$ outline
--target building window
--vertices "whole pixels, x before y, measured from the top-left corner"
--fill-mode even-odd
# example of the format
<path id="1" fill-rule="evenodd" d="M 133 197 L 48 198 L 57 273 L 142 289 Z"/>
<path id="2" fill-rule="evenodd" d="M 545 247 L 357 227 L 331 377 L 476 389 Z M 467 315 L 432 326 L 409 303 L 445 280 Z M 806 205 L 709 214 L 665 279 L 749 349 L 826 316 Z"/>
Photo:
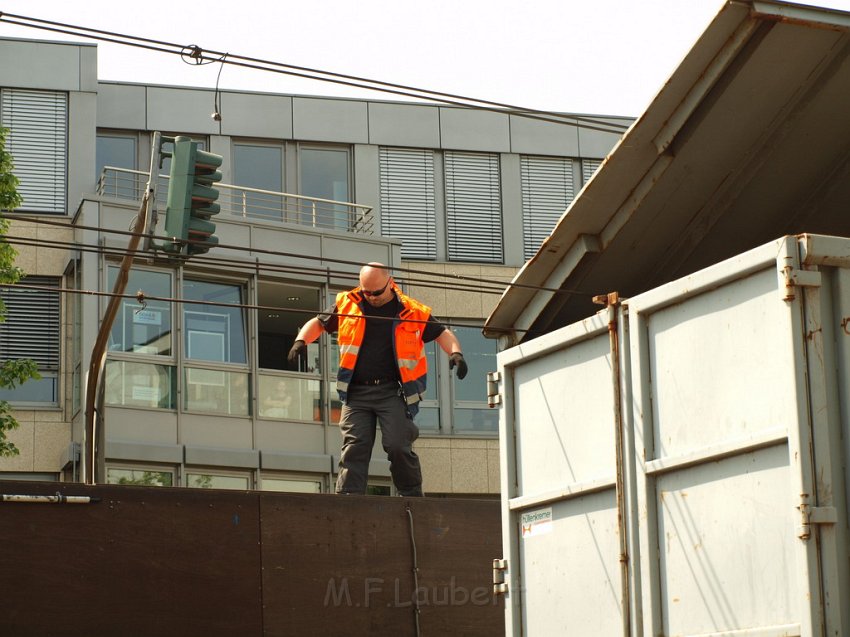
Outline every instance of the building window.
<path id="1" fill-rule="evenodd" d="M 440 396 L 439 389 L 438 368 L 439 360 L 436 355 L 439 347 L 435 341 L 425 344 L 428 374 L 426 381 L 426 392 L 419 406 L 419 412 L 414 420 L 421 431 L 440 431 L 440 409 L 439 402 Z"/>
<path id="2" fill-rule="evenodd" d="M 526 260 L 533 257 L 545 239 L 550 235 L 556 224 L 575 196 L 572 159 L 522 156 L 521 161 L 521 179 L 524 256 Z"/>
<path id="3" fill-rule="evenodd" d="M 266 144 L 234 143 L 232 171 L 234 185 L 270 192 L 255 192 L 244 190 L 235 191 L 232 195 L 235 199 L 227 205 L 233 212 L 248 217 L 262 218 L 285 221 L 286 203 L 282 194 L 284 179 L 284 149 L 281 145 Z"/>
<path id="4" fill-rule="evenodd" d="M 96 141 L 96 178 L 98 182 L 98 193 L 108 196 L 135 199 L 141 199 L 141 190 L 144 186 L 139 176 L 125 171 L 134 171 L 138 169 L 137 158 L 137 134 L 128 134 L 99 132 Z"/>
<path id="5" fill-rule="evenodd" d="M 264 474 L 261 480 L 261 489 L 265 491 L 300 493 L 322 493 L 322 479 L 315 479 L 305 476 L 294 476 L 290 477 L 280 476 L 272 476 Z"/>
<path id="6" fill-rule="evenodd" d="M 454 152 L 447 151 L 444 155 L 446 212 L 447 251 L 449 260 L 494 263 L 503 263 L 503 257 L 499 155 L 495 154 Z"/>
<path id="7" fill-rule="evenodd" d="M 184 372 L 184 409 L 226 415 L 247 416 L 250 412 L 249 374 L 245 371 L 224 368 L 225 364 L 247 365 L 247 341 L 243 310 L 238 307 L 227 307 L 197 304 L 185 301 L 208 301 L 237 305 L 243 303 L 244 289 L 241 285 L 186 279 L 183 285 L 183 355 L 186 361 Z M 215 366 L 204 365 L 205 362 L 219 364 Z"/>
<path id="8" fill-rule="evenodd" d="M 316 422 L 322 422 L 322 384 L 319 379 L 301 378 L 278 375 L 260 375 L 258 379 L 258 416 L 262 418 Z"/>
<path id="9" fill-rule="evenodd" d="M 402 240 L 401 257 L 407 259 L 436 260 L 436 213 L 433 151 L 420 149 L 381 148 L 379 154 L 381 221 L 381 231 L 383 235 Z"/>
<path id="10" fill-rule="evenodd" d="M 163 468 L 143 468 L 119 467 L 111 466 L 106 469 L 107 484 L 130 485 L 166 487 L 170 487 L 174 485 L 174 470 Z"/>
<path id="11" fill-rule="evenodd" d="M 32 359 L 36 362 L 41 379 L 32 379 L 13 389 L 0 389 L 0 399 L 21 405 L 58 406 L 58 379 L 60 355 L 60 293 L 48 288 L 59 288 L 59 279 L 54 277 L 29 276 L 21 280 L 20 284 L 43 287 L 48 289 L 26 289 L 18 287 L 0 288 L 0 296 L 6 308 L 6 320 L 0 324 L 0 360 Z"/>
<path id="12" fill-rule="evenodd" d="M 108 360 L 105 367 L 105 403 L 112 406 L 175 410 L 176 382 L 175 368 L 171 366 L 138 361 L 120 360 Z"/>
<path id="13" fill-rule="evenodd" d="M 349 153 L 348 149 L 312 147 L 300 146 L 299 151 L 299 178 L 300 184 L 299 193 L 307 197 L 347 203 L 351 198 L 349 182 Z M 300 224 L 316 227 L 349 231 L 354 220 L 349 218 L 350 207 L 345 205 L 306 201 L 302 205 Z"/>
<path id="14" fill-rule="evenodd" d="M 172 356 L 172 311 L 171 304 L 165 301 L 149 300 L 143 305 L 132 299 L 123 299 L 112 327 L 110 335 L 109 350 L 113 352 L 131 353 L 161 356 Z M 172 275 L 168 272 L 134 269 L 130 271 L 126 290 L 141 290 L 148 296 L 168 298 L 172 296 Z M 120 268 L 116 266 L 108 266 L 108 289 L 112 290 Z"/>
<path id="15" fill-rule="evenodd" d="M 486 376 L 488 372 L 496 371 L 497 341 L 484 338 L 480 328 L 464 327 L 452 328 L 462 345 L 463 353 L 469 369 L 465 379 L 457 380 L 456 375 L 452 374 L 452 385 L 453 405 L 452 416 L 454 432 L 498 432 L 498 410 L 487 408 L 487 397 Z"/>
<path id="16" fill-rule="evenodd" d="M 172 304 L 166 301 L 149 300 L 143 305 L 132 299 L 122 299 L 112 327 L 108 346 L 109 356 L 104 372 L 106 404 L 113 406 L 153 409 L 176 410 L 176 394 L 177 382 L 176 369 L 171 359 L 173 355 L 173 327 Z M 127 290 L 142 290 L 147 296 L 172 297 L 173 279 L 170 272 L 141 269 L 131 269 L 128 279 Z M 110 265 L 107 270 L 108 288 L 112 289 L 120 270 L 118 266 Z M 158 357 L 166 362 L 157 362 L 156 358 L 145 360 L 139 357 Z"/>
<path id="17" fill-rule="evenodd" d="M 18 211 L 59 214 L 66 214 L 67 158 L 67 132 L 68 98 L 67 93 L 10 89 L 1 89 L 0 94 L 0 124 L 10 130 L 5 149 L 12 154 L 15 166 L 13 172 L 19 179 L 18 191 L 24 201 Z"/>
<path id="18" fill-rule="evenodd" d="M 186 486 L 194 488 L 208 488 L 221 489 L 244 490 L 250 489 L 251 479 L 249 475 L 239 474 L 221 473 L 202 470 L 187 470 L 186 475 Z"/>

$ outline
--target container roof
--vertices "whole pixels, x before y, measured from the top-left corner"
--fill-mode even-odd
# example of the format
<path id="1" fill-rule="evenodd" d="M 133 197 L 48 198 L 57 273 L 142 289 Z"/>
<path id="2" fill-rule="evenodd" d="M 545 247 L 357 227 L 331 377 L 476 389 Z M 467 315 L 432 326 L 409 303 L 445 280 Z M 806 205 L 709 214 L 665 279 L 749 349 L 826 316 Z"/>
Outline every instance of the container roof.
<path id="1" fill-rule="evenodd" d="M 637 294 L 784 235 L 808 232 L 850 237 L 850 13 L 776 1 L 730 0 L 722 8 L 644 113 L 636 120 L 572 203 L 537 253 L 518 273 L 485 324 L 484 333 L 490 337 L 509 335 L 515 343 L 559 328 L 596 312 L 591 296 L 616 291 L 624 298 Z"/>

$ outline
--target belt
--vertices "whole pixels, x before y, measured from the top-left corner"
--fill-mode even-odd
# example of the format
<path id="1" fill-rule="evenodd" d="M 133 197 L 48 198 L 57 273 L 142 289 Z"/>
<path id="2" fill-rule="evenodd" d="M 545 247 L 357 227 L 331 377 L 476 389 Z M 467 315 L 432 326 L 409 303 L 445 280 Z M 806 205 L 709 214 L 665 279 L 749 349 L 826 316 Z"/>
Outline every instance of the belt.
<path id="1" fill-rule="evenodd" d="M 390 383 L 398 384 L 398 379 L 394 378 L 379 378 L 375 379 L 362 379 L 352 380 L 350 384 L 357 385 L 380 385 Z"/>

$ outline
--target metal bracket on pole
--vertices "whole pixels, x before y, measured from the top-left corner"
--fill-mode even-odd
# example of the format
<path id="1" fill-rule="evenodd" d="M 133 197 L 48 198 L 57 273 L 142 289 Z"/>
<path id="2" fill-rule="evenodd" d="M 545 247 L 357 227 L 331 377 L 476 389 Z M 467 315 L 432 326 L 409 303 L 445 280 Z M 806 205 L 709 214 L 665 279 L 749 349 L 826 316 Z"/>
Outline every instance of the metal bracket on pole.
<path id="1" fill-rule="evenodd" d="M 162 158 L 161 152 L 162 136 L 160 132 L 156 130 L 151 137 L 151 154 L 148 181 L 146 185 L 146 191 L 149 201 L 149 213 L 147 223 L 140 230 L 144 236 L 142 250 L 148 252 L 155 248 L 152 239 L 156 231 L 156 227 L 158 222 L 158 213 L 156 201 L 156 193 L 157 185 Z"/>

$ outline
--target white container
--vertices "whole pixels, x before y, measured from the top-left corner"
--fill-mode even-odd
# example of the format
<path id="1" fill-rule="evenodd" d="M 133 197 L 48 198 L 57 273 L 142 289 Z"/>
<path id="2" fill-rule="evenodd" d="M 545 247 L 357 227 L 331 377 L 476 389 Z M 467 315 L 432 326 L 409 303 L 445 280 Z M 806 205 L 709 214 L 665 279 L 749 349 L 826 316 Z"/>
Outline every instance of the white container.
<path id="1" fill-rule="evenodd" d="M 500 353 L 496 380 L 503 405 L 500 417 L 504 559 L 494 562 L 494 582 L 504 581 L 507 635 L 543 636 L 710 636 L 850 635 L 850 557 L 847 508 L 850 456 L 850 240 L 814 235 L 784 238 L 625 301 L 610 297 L 608 307 L 597 315 Z"/>

